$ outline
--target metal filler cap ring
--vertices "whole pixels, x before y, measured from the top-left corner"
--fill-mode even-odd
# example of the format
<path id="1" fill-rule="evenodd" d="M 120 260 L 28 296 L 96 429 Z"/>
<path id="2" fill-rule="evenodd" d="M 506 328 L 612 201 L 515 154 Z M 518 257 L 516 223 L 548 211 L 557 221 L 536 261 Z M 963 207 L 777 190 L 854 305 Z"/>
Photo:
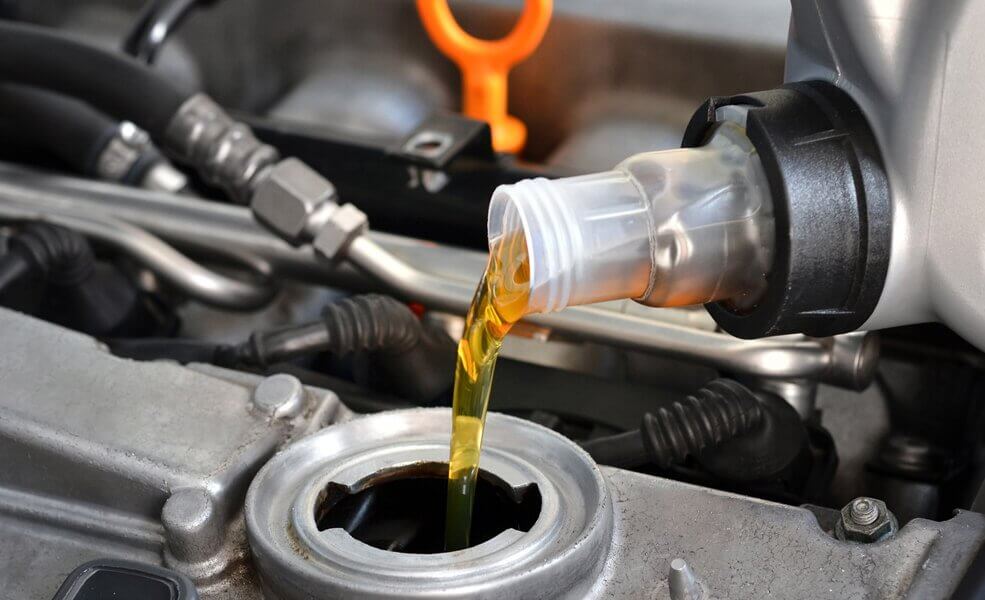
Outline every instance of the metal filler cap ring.
<path id="1" fill-rule="evenodd" d="M 535 483 L 541 496 L 541 512 L 528 533 L 508 529 L 485 542 L 460 551 L 432 554 L 389 552 L 364 544 L 339 527 L 320 531 L 313 516 L 320 496 L 330 482 L 354 488 L 381 472 L 417 464 L 447 461 L 451 419 L 449 409 L 412 409 L 375 414 L 331 427 L 295 443 L 276 455 L 256 476 L 247 495 L 245 515 L 252 552 L 267 592 L 280 600 L 323 598 L 514 598 L 583 597 L 600 575 L 612 539 L 613 507 L 602 473 L 589 456 L 574 443 L 549 429 L 514 417 L 491 413 L 487 420 L 481 468 L 515 489 Z"/>

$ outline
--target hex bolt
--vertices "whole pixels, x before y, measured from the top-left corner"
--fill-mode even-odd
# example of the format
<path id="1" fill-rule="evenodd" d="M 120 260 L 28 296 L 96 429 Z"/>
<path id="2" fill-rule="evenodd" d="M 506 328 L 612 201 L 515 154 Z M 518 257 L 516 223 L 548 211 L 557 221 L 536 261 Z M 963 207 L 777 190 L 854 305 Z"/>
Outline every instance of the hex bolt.
<path id="1" fill-rule="evenodd" d="M 877 542 L 892 536 L 898 531 L 898 523 L 895 517 L 888 509 L 883 501 L 867 497 L 860 497 L 853 500 L 841 509 L 841 516 L 835 526 L 835 536 L 844 541 L 867 543 Z"/>
<path id="2" fill-rule="evenodd" d="M 253 400 L 256 407 L 266 414 L 276 419 L 288 419 L 300 415 L 304 409 L 307 393 L 302 383 L 294 376 L 287 374 L 277 374 L 266 378 L 258 384 L 254 391 Z"/>
<path id="3" fill-rule="evenodd" d="M 671 561 L 668 582 L 671 600 L 701 600 L 704 596 L 703 590 L 692 569 L 684 559 L 676 558 Z"/>

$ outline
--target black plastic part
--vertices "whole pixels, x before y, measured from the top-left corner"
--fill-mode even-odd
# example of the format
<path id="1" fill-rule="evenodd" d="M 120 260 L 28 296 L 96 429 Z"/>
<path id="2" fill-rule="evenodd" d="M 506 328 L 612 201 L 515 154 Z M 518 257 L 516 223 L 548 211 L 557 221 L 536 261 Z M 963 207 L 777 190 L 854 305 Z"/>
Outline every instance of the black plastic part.
<path id="1" fill-rule="evenodd" d="M 443 169 L 453 160 L 460 157 L 469 157 L 480 160 L 492 161 L 495 157 L 492 141 L 491 129 L 487 123 L 450 114 L 437 114 L 426 120 L 391 150 L 391 154 L 401 157 L 415 164 L 436 169 Z"/>
<path id="2" fill-rule="evenodd" d="M 325 126 L 315 126 L 237 113 L 236 118 L 248 124 L 260 140 L 275 147 L 285 156 L 294 156 L 332 181 L 340 196 L 366 213 L 375 230 L 488 251 L 488 242 L 486 224 L 489 200 L 495 187 L 533 177 L 554 177 L 575 174 L 517 162 L 508 157 L 479 152 L 478 147 L 452 155 L 440 170 L 448 180 L 441 186 L 424 186 L 421 180 L 421 170 L 428 162 L 393 150 L 397 140 L 370 140 L 344 135 Z M 455 119 L 470 122 L 464 130 L 479 131 L 483 124 L 455 115 Z"/>
<path id="3" fill-rule="evenodd" d="M 792 333 L 825 336 L 856 330 L 868 319 L 880 298 L 888 267 L 891 238 L 891 202 L 889 185 L 877 143 L 862 111 L 846 93 L 826 82 L 799 82 L 778 89 L 729 97 L 714 97 L 705 102 L 690 121 L 681 144 L 686 147 L 702 146 L 715 123 L 717 108 L 730 105 L 748 105 L 747 135 L 759 153 L 772 196 L 775 221 L 774 261 L 765 294 L 754 308 L 740 314 L 720 302 L 706 306 L 721 327 L 737 337 L 750 338 Z"/>
<path id="4" fill-rule="evenodd" d="M 131 280 L 115 265 L 99 262 L 85 237 L 72 230 L 43 223 L 35 223 L 26 226 L 10 238 L 7 253 L 0 258 L 0 304 L 28 312 L 48 321 L 95 336 L 144 335 L 161 325 L 148 299 L 142 295 Z M 32 287 L 30 297 L 26 305 L 18 293 Z"/>
<path id="5" fill-rule="evenodd" d="M 81 565 L 71 573 L 55 595 L 53 600 L 105 600 L 110 599 L 133 600 L 198 600 L 199 596 L 192 582 L 184 575 L 158 566 L 128 561 L 108 559 L 99 559 Z"/>
<path id="6" fill-rule="evenodd" d="M 727 439 L 698 455 L 697 460 L 704 469 L 725 481 L 745 483 L 772 479 L 783 473 L 807 451 L 807 431 L 797 411 L 785 400 L 771 394 L 759 394 L 763 416 L 757 426 L 743 435 Z"/>

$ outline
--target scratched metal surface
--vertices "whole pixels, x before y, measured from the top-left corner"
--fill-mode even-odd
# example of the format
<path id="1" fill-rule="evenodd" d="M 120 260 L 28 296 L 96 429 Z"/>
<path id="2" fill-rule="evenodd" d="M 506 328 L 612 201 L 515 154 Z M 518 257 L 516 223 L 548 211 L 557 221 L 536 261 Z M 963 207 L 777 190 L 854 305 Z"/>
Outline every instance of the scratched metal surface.
<path id="1" fill-rule="evenodd" d="M 985 515 L 961 511 L 950 520 L 940 523 L 920 519 L 909 522 L 895 538 L 875 544 L 856 544 L 837 541 L 822 530 L 813 514 L 807 510 L 711 490 L 669 480 L 607 468 L 605 472 L 612 492 L 616 525 L 615 538 L 602 576 L 594 588 L 594 598 L 670 598 L 667 580 L 670 561 L 678 557 L 689 561 L 706 592 L 706 598 L 751 599 L 774 598 L 850 599 L 909 598 L 933 599 L 949 597 L 985 535 Z"/>

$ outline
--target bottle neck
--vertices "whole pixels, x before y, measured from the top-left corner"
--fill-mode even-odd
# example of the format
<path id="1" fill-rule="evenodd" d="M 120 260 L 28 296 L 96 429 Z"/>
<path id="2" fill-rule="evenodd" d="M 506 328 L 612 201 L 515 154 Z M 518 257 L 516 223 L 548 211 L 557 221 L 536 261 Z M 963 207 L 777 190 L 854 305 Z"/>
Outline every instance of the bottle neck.
<path id="1" fill-rule="evenodd" d="M 489 234 L 491 245 L 506 235 L 522 230 L 529 253 L 530 281 L 529 312 L 553 312 L 567 306 L 630 298 L 654 306 L 680 306 L 721 301 L 733 303 L 737 310 L 753 305 L 764 288 L 772 257 L 773 222 L 767 182 L 755 151 L 739 125 L 723 122 L 703 147 L 639 154 L 623 162 L 613 171 L 557 180 L 535 179 L 497 188 L 490 203 Z"/>

